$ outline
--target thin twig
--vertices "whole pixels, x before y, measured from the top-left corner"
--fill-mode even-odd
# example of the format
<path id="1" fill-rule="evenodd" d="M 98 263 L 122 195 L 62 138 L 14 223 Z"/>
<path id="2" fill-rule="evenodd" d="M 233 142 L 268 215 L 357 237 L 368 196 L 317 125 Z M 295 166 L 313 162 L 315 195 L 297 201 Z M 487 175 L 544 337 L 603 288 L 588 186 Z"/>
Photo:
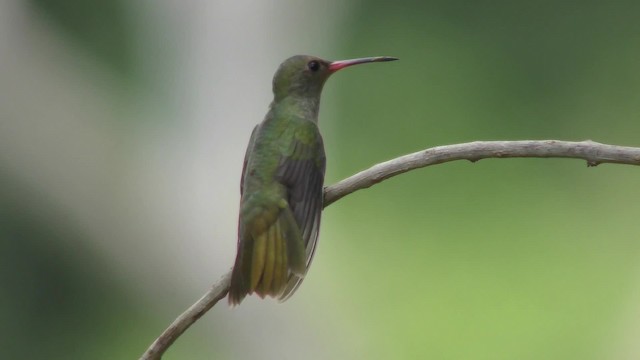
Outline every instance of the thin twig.
<path id="1" fill-rule="evenodd" d="M 640 148 L 609 145 L 590 141 L 574 142 L 551 140 L 528 141 L 483 141 L 435 147 L 399 157 L 373 166 L 334 185 L 325 188 L 324 207 L 328 206 L 341 198 L 358 190 L 366 188 L 392 177 L 415 169 L 457 160 L 468 160 L 472 162 L 487 158 L 512 158 L 516 157 L 555 158 L 571 158 L 587 160 L 587 166 L 596 166 L 602 163 L 612 163 L 632 165 L 640 165 Z M 139 360 L 156 360 L 161 358 L 163 354 L 180 335 L 228 293 L 231 270 L 202 297 L 181 315 L 159 336 Z"/>

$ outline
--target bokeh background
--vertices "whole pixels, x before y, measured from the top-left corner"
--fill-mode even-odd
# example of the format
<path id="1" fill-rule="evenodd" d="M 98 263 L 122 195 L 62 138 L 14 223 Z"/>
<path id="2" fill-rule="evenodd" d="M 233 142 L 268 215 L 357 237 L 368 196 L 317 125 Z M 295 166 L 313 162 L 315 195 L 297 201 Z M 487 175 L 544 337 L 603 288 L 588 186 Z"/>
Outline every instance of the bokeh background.
<path id="1" fill-rule="evenodd" d="M 135 359 L 167 325 L 231 267 L 234 257 L 241 163 L 251 129 L 262 118 L 271 99 L 271 77 L 282 59 L 299 52 L 335 59 L 375 55 L 398 56 L 402 61 L 351 68 L 333 77 L 325 88 L 320 121 L 328 156 L 327 185 L 381 161 L 432 146 L 477 140 L 584 139 L 640 147 L 640 2 L 470 1 L 196 1 L 2 0 L 0 10 L 0 359 Z M 450 163 L 408 173 L 340 200 L 325 211 L 319 247 L 310 273 L 295 297 L 283 304 L 249 298 L 234 310 L 222 302 L 178 340 L 164 358 L 175 359 L 640 359 L 640 171 L 632 166 L 609 165 L 587 168 L 584 161 L 561 159 L 511 159 Z"/>

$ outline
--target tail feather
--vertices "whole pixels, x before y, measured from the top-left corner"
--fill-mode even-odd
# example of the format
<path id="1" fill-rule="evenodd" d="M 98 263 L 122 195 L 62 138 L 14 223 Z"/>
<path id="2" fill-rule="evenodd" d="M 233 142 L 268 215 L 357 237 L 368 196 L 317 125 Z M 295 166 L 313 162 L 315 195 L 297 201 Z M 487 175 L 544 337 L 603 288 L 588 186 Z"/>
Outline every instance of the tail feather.
<path id="1" fill-rule="evenodd" d="M 254 237 L 254 241 L 252 259 L 250 283 L 250 289 L 253 290 L 257 287 L 259 282 L 261 279 L 264 269 L 266 255 L 267 241 L 268 241 L 267 234 L 263 233 Z"/>
<path id="2" fill-rule="evenodd" d="M 229 302 L 233 305 L 239 304 L 247 294 L 255 292 L 262 297 L 269 296 L 281 298 L 292 278 L 302 277 L 306 271 L 306 253 L 301 233 L 291 211 L 288 206 L 276 206 L 269 208 L 264 208 L 262 212 L 248 220 L 241 229 L 239 242 L 238 253 L 232 275 L 229 297 Z"/>
<path id="3" fill-rule="evenodd" d="M 273 279 L 271 290 L 274 296 L 279 296 L 283 289 L 286 282 L 288 271 L 287 267 L 288 265 L 288 260 L 287 256 L 286 245 L 281 236 L 276 241 L 275 252 L 276 256 L 274 270 Z M 280 231 L 279 223 L 276 225 Z"/>
<path id="4" fill-rule="evenodd" d="M 264 255 L 264 267 L 261 280 L 259 284 L 256 288 L 256 292 L 259 296 L 264 297 L 269 293 L 274 277 L 274 269 L 276 252 L 275 251 L 275 244 L 278 240 L 277 232 L 278 226 L 278 221 L 271 226 L 267 232 L 266 241 L 266 252 Z"/>

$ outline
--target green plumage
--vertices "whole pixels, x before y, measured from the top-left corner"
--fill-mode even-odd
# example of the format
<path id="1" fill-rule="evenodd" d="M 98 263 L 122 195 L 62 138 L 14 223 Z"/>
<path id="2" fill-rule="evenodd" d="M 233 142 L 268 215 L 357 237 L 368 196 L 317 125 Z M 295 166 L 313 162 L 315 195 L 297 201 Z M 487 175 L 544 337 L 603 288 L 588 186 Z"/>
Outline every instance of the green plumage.
<path id="1" fill-rule="evenodd" d="M 321 91 L 326 79 L 334 72 L 349 65 L 375 61 L 387 61 L 394 58 L 368 58 L 337 62 L 329 62 L 315 57 L 298 55 L 284 61 L 274 76 L 273 85 L 274 99 L 264 120 L 254 128 L 245 157 L 241 183 L 241 198 L 238 235 L 238 250 L 232 275 L 228 301 L 233 305 L 239 304 L 246 295 L 256 293 L 263 298 L 268 295 L 283 301 L 293 294 L 302 280 L 311 262 L 317 241 L 322 207 L 325 158 L 323 143 L 317 125 Z"/>

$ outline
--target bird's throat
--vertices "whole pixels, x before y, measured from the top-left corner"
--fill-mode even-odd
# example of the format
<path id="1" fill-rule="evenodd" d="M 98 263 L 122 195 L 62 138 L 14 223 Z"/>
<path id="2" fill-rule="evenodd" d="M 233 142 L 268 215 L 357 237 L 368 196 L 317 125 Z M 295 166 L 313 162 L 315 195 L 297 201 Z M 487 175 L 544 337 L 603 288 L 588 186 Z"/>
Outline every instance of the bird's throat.
<path id="1" fill-rule="evenodd" d="M 320 101 L 320 97 L 304 97 L 288 96 L 273 102 L 271 106 L 276 113 L 288 116 L 301 118 L 316 123 L 318 122 L 318 118 Z"/>

